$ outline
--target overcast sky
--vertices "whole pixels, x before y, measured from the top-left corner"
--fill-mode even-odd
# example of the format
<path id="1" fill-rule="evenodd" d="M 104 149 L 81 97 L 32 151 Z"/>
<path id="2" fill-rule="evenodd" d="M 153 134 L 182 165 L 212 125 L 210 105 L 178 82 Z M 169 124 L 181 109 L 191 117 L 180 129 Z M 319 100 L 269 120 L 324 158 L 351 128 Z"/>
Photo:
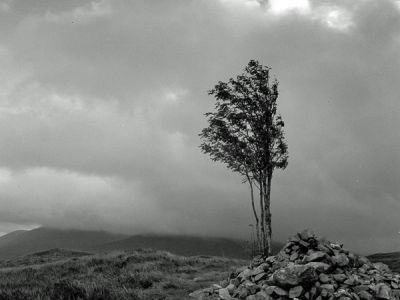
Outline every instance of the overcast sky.
<path id="1" fill-rule="evenodd" d="M 206 94 L 217 82 L 239 74 L 251 58 L 269 66 L 280 83 L 278 106 L 284 120 L 290 156 L 287 170 L 275 172 L 272 188 L 272 207 L 274 238 L 282 241 L 297 231 L 309 227 L 332 240 L 341 240 L 348 247 L 361 252 L 400 251 L 400 98 L 400 2 L 392 0 L 325 1 L 279 0 L 261 3 L 255 0 L 104 0 L 94 1 L 70 0 L 0 0 L 0 233 L 42 225 L 68 228 L 99 229 L 129 233 L 152 232 L 207 235 L 248 238 L 252 219 L 248 190 L 239 177 L 200 152 L 198 134 L 206 124 L 203 113 L 212 110 L 214 99 Z"/>

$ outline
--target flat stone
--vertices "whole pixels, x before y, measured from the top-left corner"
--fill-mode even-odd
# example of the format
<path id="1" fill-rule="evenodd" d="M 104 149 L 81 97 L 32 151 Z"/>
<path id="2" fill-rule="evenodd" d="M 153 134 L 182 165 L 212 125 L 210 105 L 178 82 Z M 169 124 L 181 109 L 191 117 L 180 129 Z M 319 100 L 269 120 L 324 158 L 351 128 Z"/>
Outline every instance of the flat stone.
<path id="1" fill-rule="evenodd" d="M 228 290 L 225 288 L 223 288 L 218 290 L 218 294 L 220 298 L 220 299 L 225 300 L 233 300 L 233 299 L 230 294 Z"/>
<path id="2" fill-rule="evenodd" d="M 353 277 L 349 277 L 351 278 L 346 279 L 343 283 L 350 286 L 355 285 L 355 279 Z"/>
<path id="3" fill-rule="evenodd" d="M 294 265 L 278 270 L 273 274 L 273 278 L 276 283 L 280 286 L 294 286 L 298 285 L 303 282 L 307 282 L 308 283 L 316 281 L 319 278 L 315 271 L 315 268 L 307 264 L 305 265 Z"/>
<path id="4" fill-rule="evenodd" d="M 254 277 L 254 281 L 257 282 L 265 278 L 266 276 L 267 278 L 267 274 L 265 273 L 261 273 L 259 274 Z"/>
<path id="5" fill-rule="evenodd" d="M 330 284 L 322 284 L 320 287 L 320 288 L 329 292 L 333 292 L 335 290 L 334 285 Z"/>
<path id="6" fill-rule="evenodd" d="M 247 284 L 246 287 L 250 295 L 251 294 L 256 294 L 260 289 L 260 287 L 256 284 Z"/>
<path id="7" fill-rule="evenodd" d="M 360 285 L 353 287 L 353 290 L 357 293 L 358 293 L 362 291 L 366 291 L 370 288 L 368 286 L 364 285 Z"/>
<path id="8" fill-rule="evenodd" d="M 370 300 L 372 299 L 372 295 L 368 292 L 364 290 L 357 293 L 357 294 L 361 300 Z"/>
<path id="9" fill-rule="evenodd" d="M 297 287 L 292 287 L 289 291 L 289 298 L 297 298 L 301 295 L 303 291 L 303 287 L 301 286 L 295 286 Z"/>
<path id="10" fill-rule="evenodd" d="M 237 291 L 237 297 L 241 299 L 246 298 L 248 295 L 249 294 L 248 291 L 245 287 L 241 287 L 239 291 Z M 236 296 L 236 293 L 235 294 Z"/>
<path id="11" fill-rule="evenodd" d="M 257 300 L 260 299 L 268 299 L 270 298 L 268 294 L 264 291 L 260 291 L 255 294 L 257 295 L 255 295 Z"/>
<path id="12" fill-rule="evenodd" d="M 285 290 L 279 287 L 275 287 L 274 292 L 276 295 L 281 296 L 287 296 L 288 294 L 289 293 Z"/>
<path id="13" fill-rule="evenodd" d="M 360 300 L 359 296 L 355 293 L 351 293 L 351 298 L 355 300 Z"/>
<path id="14" fill-rule="evenodd" d="M 373 263 L 373 267 L 382 273 L 386 273 L 390 272 L 390 268 L 386 264 L 379 262 L 375 263 Z"/>
<path id="15" fill-rule="evenodd" d="M 314 252 L 309 255 L 305 257 L 305 261 L 310 262 L 316 261 L 320 260 L 326 256 L 326 253 L 325 253 L 321 251 L 316 251 L 318 252 Z"/>
<path id="16" fill-rule="evenodd" d="M 377 291 L 376 295 L 378 298 L 383 299 L 390 300 L 391 298 L 391 288 L 387 286 L 387 285 L 383 283 L 380 283 L 376 285 Z"/>
<path id="17" fill-rule="evenodd" d="M 289 260 L 291 261 L 295 261 L 298 257 L 299 256 L 297 252 L 293 252 L 290 257 Z"/>
<path id="18" fill-rule="evenodd" d="M 327 283 L 331 281 L 330 277 L 327 275 L 323 273 L 322 272 L 319 276 L 319 281 L 322 283 Z"/>
<path id="19" fill-rule="evenodd" d="M 258 267 L 252 270 L 251 271 L 251 276 L 255 276 L 261 273 L 264 273 L 264 268 L 259 266 Z"/>
<path id="20" fill-rule="evenodd" d="M 349 264 L 349 260 L 347 256 L 345 254 L 341 253 L 332 257 L 332 262 L 337 265 L 341 267 L 347 266 Z"/>
<path id="21" fill-rule="evenodd" d="M 309 243 L 303 240 L 301 240 L 297 243 L 300 243 L 298 244 L 304 247 L 304 248 L 308 248 L 309 247 Z"/>
<path id="22" fill-rule="evenodd" d="M 331 267 L 331 266 L 325 263 L 321 262 L 310 262 L 306 264 L 305 265 L 305 266 L 310 267 L 317 271 L 324 272 L 328 271 Z"/>
<path id="23" fill-rule="evenodd" d="M 315 235 L 312 230 L 308 229 L 303 230 L 302 232 L 298 233 L 299 238 L 303 240 L 307 240 L 311 238 L 315 237 Z"/>
<path id="24" fill-rule="evenodd" d="M 252 272 L 251 270 L 247 268 L 248 269 L 243 270 L 238 276 L 240 278 L 245 279 L 249 277 L 250 275 L 251 277 Z"/>
<path id="25" fill-rule="evenodd" d="M 344 282 L 347 278 L 348 277 L 344 274 L 333 274 L 333 279 L 338 282 Z"/>
<path id="26" fill-rule="evenodd" d="M 231 283 L 225 288 L 231 293 L 234 291 L 235 287 L 235 285 Z"/>

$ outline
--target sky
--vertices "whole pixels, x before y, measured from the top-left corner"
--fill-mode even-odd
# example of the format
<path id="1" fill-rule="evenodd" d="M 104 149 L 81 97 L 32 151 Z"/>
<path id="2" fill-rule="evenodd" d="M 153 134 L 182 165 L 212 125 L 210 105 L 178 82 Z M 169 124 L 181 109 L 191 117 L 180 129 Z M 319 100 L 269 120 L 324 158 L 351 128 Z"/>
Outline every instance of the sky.
<path id="1" fill-rule="evenodd" d="M 280 82 L 278 108 L 284 120 L 289 152 L 289 164 L 286 170 L 274 172 L 271 198 L 274 238 L 281 241 L 305 228 L 313 228 L 317 233 L 359 252 L 400 251 L 400 107 L 399 98 L 400 64 L 400 1 L 390 0 L 323 0 L 272 0 L 265 2 L 254 0 L 99 0 L 93 1 L 83 0 L 0 0 L 0 232 L 43 226 L 65 228 L 105 230 L 113 232 L 187 234 L 248 239 L 253 222 L 248 187 L 238 175 L 201 153 L 198 133 L 207 125 L 204 113 L 211 111 L 215 100 L 206 93 L 219 81 L 224 81 L 241 73 L 251 58 L 272 68 L 272 73 Z"/>

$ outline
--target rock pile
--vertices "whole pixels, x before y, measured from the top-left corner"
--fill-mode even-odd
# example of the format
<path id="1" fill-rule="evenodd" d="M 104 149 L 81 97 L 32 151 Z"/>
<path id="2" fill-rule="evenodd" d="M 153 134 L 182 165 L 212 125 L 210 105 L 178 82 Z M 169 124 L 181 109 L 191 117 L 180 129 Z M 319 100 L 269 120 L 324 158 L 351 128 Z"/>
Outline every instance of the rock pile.
<path id="1" fill-rule="evenodd" d="M 324 239 L 319 238 L 309 231 L 305 230 L 291 238 L 277 255 L 265 258 L 261 257 L 254 258 L 249 267 L 241 268 L 232 273 L 227 281 L 219 285 L 215 284 L 211 287 L 196 291 L 190 294 L 192 298 L 201 300 L 212 299 L 230 300 L 235 299 L 253 300 L 270 299 L 284 299 L 331 300 L 336 299 L 343 300 L 400 299 L 400 275 L 392 273 L 387 265 L 380 263 L 372 263 L 365 257 L 354 254 L 343 248 L 343 245 L 332 243 Z"/>

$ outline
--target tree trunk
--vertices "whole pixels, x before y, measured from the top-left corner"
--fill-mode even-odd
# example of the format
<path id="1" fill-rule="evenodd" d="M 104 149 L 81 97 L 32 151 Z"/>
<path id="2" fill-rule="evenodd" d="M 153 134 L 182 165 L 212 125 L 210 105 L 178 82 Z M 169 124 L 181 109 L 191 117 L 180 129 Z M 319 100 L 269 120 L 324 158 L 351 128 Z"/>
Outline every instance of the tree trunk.
<path id="1" fill-rule="evenodd" d="M 264 197 L 263 180 L 261 175 L 260 178 L 259 184 L 260 194 L 260 202 L 261 220 L 261 243 L 262 251 L 264 251 L 266 245 L 265 232 L 265 224 L 264 205 Z"/>
<path id="2" fill-rule="evenodd" d="M 271 216 L 272 218 L 270 207 L 270 196 L 271 190 L 272 174 L 272 170 L 268 170 L 268 172 L 266 180 L 264 187 L 264 206 L 265 228 L 266 242 L 266 246 L 264 249 L 264 255 L 266 256 L 270 256 L 271 254 L 271 247 L 272 231 L 272 227 Z"/>
<path id="3" fill-rule="evenodd" d="M 251 196 L 251 200 L 252 208 L 254 216 L 256 223 L 256 252 L 259 253 L 261 249 L 260 233 L 259 220 L 259 219 L 256 208 L 255 209 L 254 196 L 254 192 L 253 183 L 249 176 L 247 175 L 246 175 L 250 186 Z"/>
<path id="4" fill-rule="evenodd" d="M 260 235 L 259 220 L 257 212 L 255 207 L 254 198 L 254 193 L 252 181 L 251 180 L 249 181 L 251 192 L 251 200 L 253 212 L 256 223 L 256 251 L 259 252 L 260 250 Z"/>

